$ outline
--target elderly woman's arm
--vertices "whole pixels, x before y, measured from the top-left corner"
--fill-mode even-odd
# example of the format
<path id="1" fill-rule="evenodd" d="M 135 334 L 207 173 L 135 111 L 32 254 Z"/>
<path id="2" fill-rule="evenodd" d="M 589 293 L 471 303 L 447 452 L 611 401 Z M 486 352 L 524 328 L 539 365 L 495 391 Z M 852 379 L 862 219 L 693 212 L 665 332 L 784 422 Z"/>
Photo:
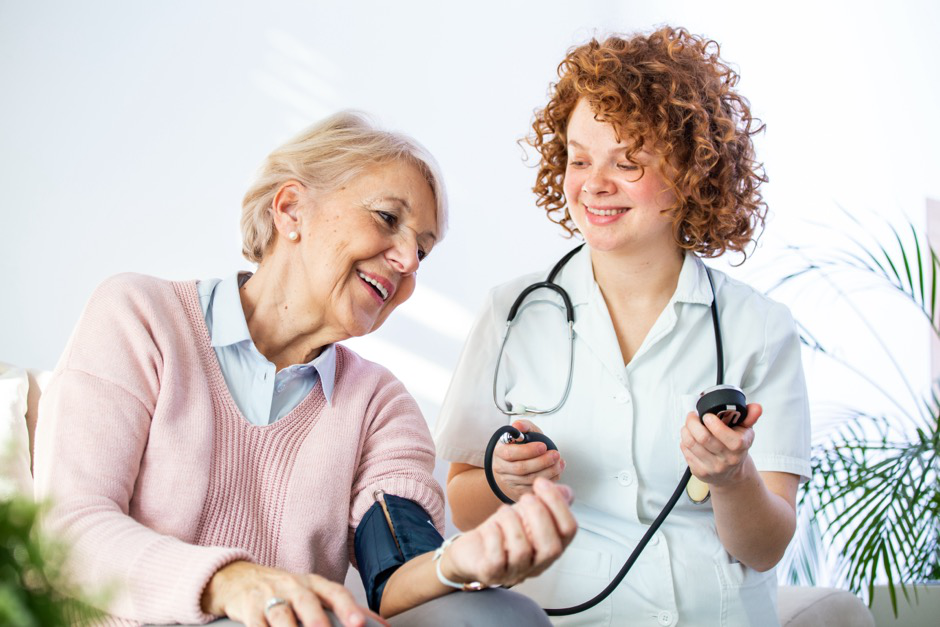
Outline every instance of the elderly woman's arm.
<path id="1" fill-rule="evenodd" d="M 35 486 L 37 498 L 52 501 L 46 520 L 49 531 L 69 542 L 78 582 L 94 593 L 112 591 L 107 611 L 147 622 L 202 622 L 211 618 L 200 610 L 200 592 L 215 571 L 233 561 L 251 559 L 251 554 L 239 549 L 197 546 L 151 529 L 129 516 L 144 451 L 148 445 L 152 417 L 160 386 L 161 356 L 150 325 L 136 312 L 153 310 L 152 303 L 136 277 L 118 276 L 102 285 L 91 299 L 42 398 L 36 440 Z M 191 484 L 162 486 L 177 495 L 177 502 L 195 487 Z"/>
<path id="2" fill-rule="evenodd" d="M 444 551 L 440 559 L 440 569 L 443 576 L 454 583 L 478 582 L 484 585 L 511 586 L 540 573 L 553 563 L 573 538 L 577 530 L 577 524 L 569 508 L 571 494 L 567 487 L 554 484 L 547 480 L 537 480 L 533 493 L 525 496 L 512 507 L 503 506 L 479 526 L 458 538 Z M 444 585 L 438 578 L 432 554 L 428 553 L 411 560 L 394 572 L 388 581 L 381 599 L 381 615 L 392 616 L 432 599 L 456 591 L 453 587 Z"/>
<path id="3" fill-rule="evenodd" d="M 370 409 L 374 416 L 367 416 L 359 469 L 353 489 L 351 528 L 356 529 L 355 540 L 360 570 L 372 609 L 386 616 L 394 615 L 455 590 L 439 581 L 430 553 L 419 554 L 439 546 L 443 524 L 443 492 L 432 475 L 435 460 L 433 444 L 424 419 L 414 400 L 400 383 L 389 375 L 376 390 Z M 488 585 L 512 585 L 547 568 L 572 539 L 577 527 L 569 508 L 570 490 L 544 481 L 537 491 L 514 506 L 501 508 L 474 530 L 457 539 L 444 553 L 440 565 L 445 577 L 457 583 L 478 582 Z M 396 556 L 400 566 L 389 577 L 390 557 Z M 401 524 L 408 526 L 396 530 L 398 537 L 393 539 L 389 530 Z M 405 516 L 402 508 L 410 510 L 411 516 Z M 371 557 L 372 564 L 362 564 Z"/>

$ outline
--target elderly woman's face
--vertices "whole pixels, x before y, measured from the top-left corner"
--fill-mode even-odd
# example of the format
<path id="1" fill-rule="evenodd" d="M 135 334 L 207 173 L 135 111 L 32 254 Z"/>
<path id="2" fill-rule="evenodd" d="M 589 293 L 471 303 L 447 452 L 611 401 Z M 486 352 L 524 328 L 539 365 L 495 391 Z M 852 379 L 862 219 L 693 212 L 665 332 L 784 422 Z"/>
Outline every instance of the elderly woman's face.
<path id="1" fill-rule="evenodd" d="M 302 219 L 300 240 L 295 244 L 299 249 L 310 306 L 324 312 L 327 324 L 343 329 L 348 336 L 364 335 L 378 328 L 395 308 L 410 297 L 414 290 L 419 263 L 437 241 L 436 203 L 431 187 L 418 169 L 410 163 L 397 162 L 371 168 L 344 187 L 326 195 L 307 191 L 300 210 Z"/>

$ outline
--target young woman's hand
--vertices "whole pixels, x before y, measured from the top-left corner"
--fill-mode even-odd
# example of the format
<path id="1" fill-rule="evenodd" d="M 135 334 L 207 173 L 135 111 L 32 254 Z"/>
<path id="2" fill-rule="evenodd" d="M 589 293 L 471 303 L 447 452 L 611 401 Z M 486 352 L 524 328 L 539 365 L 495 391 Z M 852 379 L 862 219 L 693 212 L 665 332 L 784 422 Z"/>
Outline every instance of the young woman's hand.
<path id="1" fill-rule="evenodd" d="M 367 616 L 384 624 L 388 623 L 366 608 L 358 606 L 351 593 L 342 585 L 317 575 L 300 575 L 243 561 L 236 561 L 222 568 L 214 574 L 203 594 L 201 603 L 203 611 L 209 614 L 224 615 L 249 627 L 294 627 L 301 623 L 306 627 L 322 626 L 327 627 L 332 624 L 323 609 L 330 609 L 345 627 L 360 627 L 365 624 Z M 268 602 L 275 598 L 285 601 L 265 610 Z"/>
<path id="2" fill-rule="evenodd" d="M 569 506 L 572 501 L 572 491 L 566 486 L 556 484 L 544 478 L 535 478 L 532 492 L 522 496 L 516 504 L 503 506 L 476 528 L 460 537 L 445 551 L 441 565 L 442 571 L 451 581 L 465 582 L 478 581 L 486 585 L 510 586 L 541 573 L 555 561 L 572 540 L 577 530 L 577 525 Z"/>
<path id="3" fill-rule="evenodd" d="M 549 451 L 543 442 L 530 442 L 525 444 L 498 444 L 495 448 L 493 458 L 493 473 L 500 488 L 511 499 L 518 501 L 523 495 L 531 492 L 535 478 L 542 477 L 554 481 L 559 480 L 566 464 L 558 451 Z M 535 424 L 527 420 L 517 420 L 511 425 L 524 433 L 532 432 L 543 433 Z"/>
<path id="4" fill-rule="evenodd" d="M 748 411 L 746 419 L 736 427 L 728 427 L 714 414 L 705 414 L 703 423 L 694 411 L 689 413 L 681 432 L 680 448 L 694 476 L 707 484 L 714 486 L 730 485 L 738 482 L 744 472 L 748 470 L 749 451 L 754 439 L 753 426 L 762 414 L 761 404 L 752 403 L 747 405 Z"/>

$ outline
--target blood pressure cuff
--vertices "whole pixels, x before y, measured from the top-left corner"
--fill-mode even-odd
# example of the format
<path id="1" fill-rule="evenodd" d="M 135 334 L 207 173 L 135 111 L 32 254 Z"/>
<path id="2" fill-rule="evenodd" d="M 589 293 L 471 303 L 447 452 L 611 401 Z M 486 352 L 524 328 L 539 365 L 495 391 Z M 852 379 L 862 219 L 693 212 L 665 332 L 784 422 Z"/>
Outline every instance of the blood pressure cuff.
<path id="1" fill-rule="evenodd" d="M 401 565 L 417 556 L 437 549 L 444 541 L 434 526 L 430 517 L 421 506 L 410 500 L 386 494 L 384 500 L 388 516 L 387 520 L 381 501 L 377 501 L 364 515 L 355 532 L 354 547 L 358 568 L 370 609 L 378 613 L 386 582 Z"/>

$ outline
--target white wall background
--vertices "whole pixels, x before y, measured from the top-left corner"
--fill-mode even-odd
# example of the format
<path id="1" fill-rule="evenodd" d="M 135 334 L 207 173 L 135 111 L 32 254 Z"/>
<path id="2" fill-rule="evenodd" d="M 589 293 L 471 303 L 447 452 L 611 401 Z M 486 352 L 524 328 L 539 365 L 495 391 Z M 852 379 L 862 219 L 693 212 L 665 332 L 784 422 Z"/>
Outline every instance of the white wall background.
<path id="1" fill-rule="evenodd" d="M 515 141 L 524 135 L 565 50 L 598 32 L 646 30 L 666 22 L 715 38 L 742 73 L 740 88 L 769 127 L 757 146 L 771 179 L 765 190 L 773 214 L 754 258 L 733 272 L 763 288 L 778 278 L 785 243 L 828 244 L 807 221 L 833 222 L 839 205 L 861 215 L 907 216 L 922 226 L 925 197 L 940 198 L 940 4 L 933 2 L 663 2 L 479 1 L 474 3 L 278 0 L 260 2 L 0 0 L 0 361 L 52 369 L 89 294 L 104 277 L 130 270 L 178 279 L 223 276 L 248 265 L 241 258 L 238 222 L 241 196 L 253 172 L 267 152 L 307 124 L 341 107 L 361 108 L 425 143 L 442 163 L 452 202 L 451 234 L 422 268 L 417 294 L 379 332 L 352 345 L 393 369 L 414 392 L 432 423 L 470 322 L 488 287 L 516 274 L 544 267 L 571 246 L 533 205 L 532 176 Z M 927 386 L 927 332 L 897 299 L 877 299 L 869 310 L 890 326 L 903 369 L 918 386 Z M 825 301 L 784 294 L 798 317 L 819 332 L 855 337 L 866 332 Z M 857 396 L 857 383 L 810 360 L 806 361 L 813 398 Z M 872 361 L 876 355 L 846 343 L 845 356 Z"/>

